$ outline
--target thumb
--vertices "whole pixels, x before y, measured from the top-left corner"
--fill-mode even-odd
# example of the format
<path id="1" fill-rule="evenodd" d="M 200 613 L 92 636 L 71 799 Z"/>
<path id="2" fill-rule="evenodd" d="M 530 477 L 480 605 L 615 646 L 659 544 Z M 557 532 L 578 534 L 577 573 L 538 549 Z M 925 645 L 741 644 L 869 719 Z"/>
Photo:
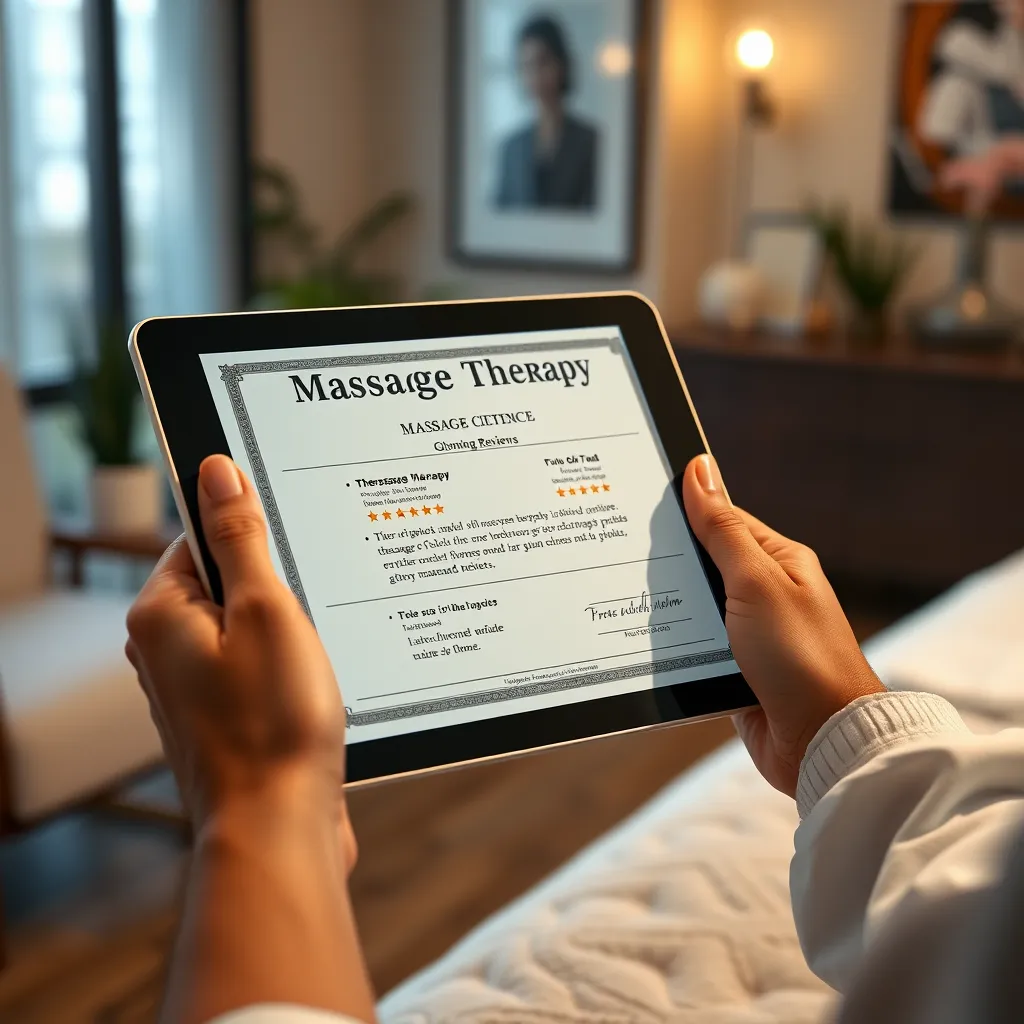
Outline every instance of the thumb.
<path id="1" fill-rule="evenodd" d="M 275 577 L 267 543 L 265 520 L 259 500 L 252 486 L 231 459 L 223 455 L 213 455 L 204 460 L 200 467 L 198 495 L 203 532 L 222 578 L 225 606 L 229 603 L 232 591 L 242 583 L 263 581 Z"/>
<path id="2" fill-rule="evenodd" d="M 697 457 L 690 462 L 683 477 L 682 488 L 685 509 L 691 528 L 721 573 L 727 589 L 750 577 L 752 569 L 761 563 L 767 556 L 728 497 L 716 462 L 712 456 L 706 454 Z"/>

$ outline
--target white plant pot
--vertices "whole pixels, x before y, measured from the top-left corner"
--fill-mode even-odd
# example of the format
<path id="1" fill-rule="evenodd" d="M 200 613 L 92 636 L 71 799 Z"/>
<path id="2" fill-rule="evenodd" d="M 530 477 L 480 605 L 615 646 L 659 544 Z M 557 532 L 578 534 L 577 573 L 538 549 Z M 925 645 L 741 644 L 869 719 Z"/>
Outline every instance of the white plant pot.
<path id="1" fill-rule="evenodd" d="M 122 534 L 142 534 L 156 531 L 163 524 L 162 493 L 159 470 L 154 465 L 143 464 L 128 466 L 96 466 L 92 478 L 92 514 L 93 526 L 98 532 Z"/>

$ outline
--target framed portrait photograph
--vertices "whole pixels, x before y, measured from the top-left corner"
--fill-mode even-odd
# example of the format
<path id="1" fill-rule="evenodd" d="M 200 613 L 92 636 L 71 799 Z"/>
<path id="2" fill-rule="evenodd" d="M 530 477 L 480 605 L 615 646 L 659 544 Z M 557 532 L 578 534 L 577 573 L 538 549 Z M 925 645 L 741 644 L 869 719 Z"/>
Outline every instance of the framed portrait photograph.
<path id="1" fill-rule="evenodd" d="M 449 0 L 448 209 L 449 252 L 457 261 L 473 265 L 621 272 L 635 267 L 639 244 L 643 85 L 646 56 L 647 1 L 634 0 Z"/>
<path id="2" fill-rule="evenodd" d="M 1024 0 L 970 0 L 966 2 L 906 2 L 901 9 L 902 33 L 891 108 L 889 210 L 896 215 L 962 216 L 967 195 L 973 189 L 988 190 L 995 184 L 997 194 L 990 206 L 991 216 L 1004 221 L 1024 221 L 1024 178 L 1007 177 L 1001 170 L 1009 163 L 1024 163 Z M 1008 147 L 1020 147 L 1021 158 L 1013 162 Z"/>

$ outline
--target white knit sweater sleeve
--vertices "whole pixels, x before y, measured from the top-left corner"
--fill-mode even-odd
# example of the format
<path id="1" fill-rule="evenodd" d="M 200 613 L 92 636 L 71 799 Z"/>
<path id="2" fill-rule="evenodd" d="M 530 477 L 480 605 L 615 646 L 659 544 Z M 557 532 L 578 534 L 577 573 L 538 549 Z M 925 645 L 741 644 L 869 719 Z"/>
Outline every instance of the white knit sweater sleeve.
<path id="1" fill-rule="evenodd" d="M 249 1007 L 216 1018 L 211 1024 L 360 1024 L 353 1019 L 322 1011 L 296 1006 L 274 1004 Z"/>
<path id="2" fill-rule="evenodd" d="M 1010 730 L 990 736 L 973 736 L 950 705 L 935 695 L 891 692 L 860 699 L 829 720 L 811 743 L 801 768 L 797 796 L 802 822 L 796 835 L 791 884 L 794 912 L 804 952 L 814 972 L 846 995 L 842 1018 L 848 1024 L 954 1024 L 983 1024 L 1024 1019 L 1024 972 L 1007 951 L 1024 947 L 1024 730 Z"/>

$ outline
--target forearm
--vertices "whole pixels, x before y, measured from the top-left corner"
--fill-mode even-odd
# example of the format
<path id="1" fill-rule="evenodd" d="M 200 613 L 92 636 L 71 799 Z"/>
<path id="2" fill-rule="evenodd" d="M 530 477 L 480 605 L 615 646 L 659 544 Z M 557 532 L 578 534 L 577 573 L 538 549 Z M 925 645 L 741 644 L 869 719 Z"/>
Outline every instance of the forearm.
<path id="1" fill-rule="evenodd" d="M 985 989 L 993 983 L 977 954 L 999 930 L 996 891 L 1003 881 L 1008 848 L 1024 812 L 1024 733 L 1011 731 L 988 737 L 971 736 L 949 705 L 930 695 L 892 694 L 864 701 L 833 719 L 817 737 L 801 770 L 800 802 L 803 821 L 797 833 L 791 881 L 795 917 L 806 956 L 814 971 L 847 995 L 846 1021 L 932 1021 L 943 1002 Z"/>
<path id="2" fill-rule="evenodd" d="M 281 1003 L 327 1010 L 368 1021 L 373 1019 L 373 1000 L 362 957 L 347 888 L 347 868 L 341 851 L 336 824 L 328 815 L 312 809 L 301 799 L 268 804 L 256 799 L 236 803 L 213 817 L 196 838 L 183 917 L 170 973 L 163 1019 L 168 1024 L 204 1024 L 220 1014 L 259 1003 Z"/>

